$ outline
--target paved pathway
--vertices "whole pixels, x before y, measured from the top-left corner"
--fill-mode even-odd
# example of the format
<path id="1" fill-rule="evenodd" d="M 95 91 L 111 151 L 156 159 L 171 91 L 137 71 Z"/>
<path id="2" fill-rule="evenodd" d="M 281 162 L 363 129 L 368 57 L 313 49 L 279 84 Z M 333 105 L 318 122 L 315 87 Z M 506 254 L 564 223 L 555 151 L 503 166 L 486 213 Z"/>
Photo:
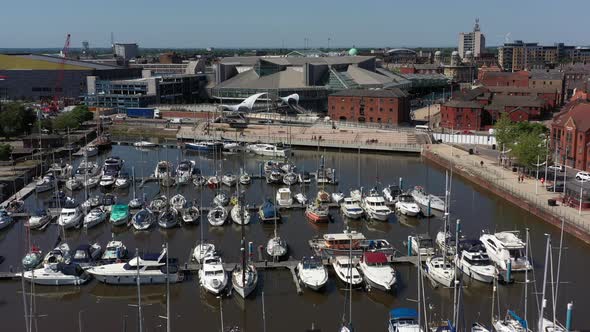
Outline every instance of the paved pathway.
<path id="1" fill-rule="evenodd" d="M 580 215 L 578 207 L 573 207 L 565 206 L 560 202 L 562 194 L 558 193 L 548 192 L 540 181 L 530 178 L 525 178 L 521 184 L 518 180 L 518 173 L 514 172 L 510 169 L 505 169 L 499 165 L 497 159 L 484 155 L 471 155 L 467 152 L 450 146 L 445 144 L 438 144 L 434 145 L 429 145 L 426 150 L 432 152 L 434 155 L 442 158 L 448 162 L 452 162 L 454 166 L 474 177 L 479 178 L 491 183 L 509 193 L 522 199 L 528 203 L 534 205 L 537 209 L 567 223 L 575 226 L 587 234 L 590 234 L 590 211 L 586 210 L 582 210 Z M 548 206 L 548 199 L 557 199 L 557 206 Z M 483 160 L 483 166 L 480 164 Z"/>

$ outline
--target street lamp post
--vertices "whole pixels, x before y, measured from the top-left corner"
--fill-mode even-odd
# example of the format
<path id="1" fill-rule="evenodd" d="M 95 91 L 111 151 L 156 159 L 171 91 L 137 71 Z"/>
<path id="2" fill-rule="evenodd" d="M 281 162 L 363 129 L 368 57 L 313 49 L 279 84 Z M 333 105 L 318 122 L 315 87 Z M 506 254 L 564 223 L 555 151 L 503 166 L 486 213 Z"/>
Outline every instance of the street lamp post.
<path id="1" fill-rule="evenodd" d="M 584 180 L 580 180 L 580 190 L 579 207 L 579 215 L 581 215 L 582 209 L 583 191 L 583 185 L 585 181 Z"/>

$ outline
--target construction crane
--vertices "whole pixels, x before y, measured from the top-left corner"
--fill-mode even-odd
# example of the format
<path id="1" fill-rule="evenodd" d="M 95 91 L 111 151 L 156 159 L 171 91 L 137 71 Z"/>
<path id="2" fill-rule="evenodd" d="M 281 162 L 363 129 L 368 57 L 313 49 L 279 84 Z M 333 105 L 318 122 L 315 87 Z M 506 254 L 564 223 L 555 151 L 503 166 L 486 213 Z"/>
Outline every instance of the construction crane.
<path id="1" fill-rule="evenodd" d="M 60 53 L 61 60 L 57 72 L 57 77 L 54 90 L 54 94 L 53 101 L 50 107 L 50 112 L 57 112 L 59 109 L 59 104 L 60 96 L 63 91 L 63 87 L 62 84 L 64 79 L 65 63 L 66 62 L 70 45 L 70 39 L 71 35 L 67 33 L 67 37 L 63 48 Z"/>

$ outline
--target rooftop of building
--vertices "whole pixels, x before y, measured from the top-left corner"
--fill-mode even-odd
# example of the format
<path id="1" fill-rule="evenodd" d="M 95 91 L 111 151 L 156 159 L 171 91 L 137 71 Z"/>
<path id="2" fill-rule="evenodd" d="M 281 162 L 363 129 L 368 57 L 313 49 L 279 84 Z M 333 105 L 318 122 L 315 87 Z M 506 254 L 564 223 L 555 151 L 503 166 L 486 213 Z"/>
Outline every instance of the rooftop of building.
<path id="1" fill-rule="evenodd" d="M 476 99 L 476 98 L 489 91 L 486 87 L 481 86 L 471 89 L 466 89 L 459 92 L 454 95 L 453 98 L 455 100 L 472 101 Z"/>
<path id="2" fill-rule="evenodd" d="M 491 92 L 508 93 L 538 93 L 554 93 L 558 92 L 561 87 L 560 86 L 546 85 L 541 85 L 539 86 L 528 87 L 508 86 L 489 86 L 485 87 Z"/>
<path id="3" fill-rule="evenodd" d="M 511 77 L 528 78 L 530 75 L 530 73 L 526 71 L 512 72 L 505 72 L 491 71 L 487 71 L 483 73 L 483 77 L 484 79 L 493 78 L 507 78 Z"/>
<path id="4" fill-rule="evenodd" d="M 444 106 L 448 107 L 465 108 L 479 108 L 479 109 L 483 108 L 483 105 L 473 101 L 461 100 L 457 100 L 453 99 L 445 103 Z"/>
<path id="5" fill-rule="evenodd" d="M 552 125 L 563 127 L 567 124 L 570 119 L 571 119 L 577 131 L 588 132 L 590 129 L 590 101 L 579 100 L 574 102 L 566 108 L 566 110 L 557 114 L 553 120 Z"/>
<path id="6" fill-rule="evenodd" d="M 320 57 L 298 56 L 239 56 L 237 57 L 228 57 L 221 59 L 221 64 L 231 65 L 252 66 L 256 65 L 260 61 L 268 62 L 273 64 L 287 66 L 302 66 L 308 63 L 313 64 L 325 64 L 329 65 L 350 64 L 356 64 L 375 59 L 373 56 L 332 56 Z"/>
<path id="7" fill-rule="evenodd" d="M 530 78 L 533 80 L 562 80 L 564 74 L 561 72 L 557 70 L 534 70 L 530 71 Z"/>
<path id="8" fill-rule="evenodd" d="M 351 89 L 339 91 L 332 94 L 330 96 L 364 97 L 383 98 L 396 98 L 407 97 L 408 94 L 397 88 L 392 88 L 390 89 Z"/>
<path id="9" fill-rule="evenodd" d="M 494 95 L 491 104 L 485 106 L 486 109 L 495 110 L 504 110 L 505 107 L 543 107 L 545 104 L 545 100 L 541 99 L 536 96 L 524 96 L 502 95 Z"/>
<path id="10" fill-rule="evenodd" d="M 117 69 L 122 67 L 91 62 L 92 61 L 82 61 L 70 59 L 66 59 L 56 56 L 42 55 L 36 54 L 24 53 L 22 54 L 0 54 L 0 70 L 59 70 L 63 67 L 64 70 L 108 70 Z"/>

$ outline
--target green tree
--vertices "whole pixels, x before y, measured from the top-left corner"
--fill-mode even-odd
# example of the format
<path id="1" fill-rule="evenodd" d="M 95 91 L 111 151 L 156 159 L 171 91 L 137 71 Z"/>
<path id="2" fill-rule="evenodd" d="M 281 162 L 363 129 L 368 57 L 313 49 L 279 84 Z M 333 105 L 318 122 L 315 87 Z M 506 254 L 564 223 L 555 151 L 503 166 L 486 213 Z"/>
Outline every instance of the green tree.
<path id="1" fill-rule="evenodd" d="M 526 167 L 530 167 L 538 163 L 536 161 L 544 162 L 548 152 L 546 148 L 545 141 L 543 136 L 535 133 L 523 133 L 518 137 L 518 141 L 513 144 L 512 147 L 511 155 L 516 158 L 521 165 Z"/>
<path id="2" fill-rule="evenodd" d="M 26 108 L 22 103 L 10 103 L 5 106 L 0 114 L 0 131 L 2 135 L 7 138 L 22 135 L 30 131 L 32 125 L 35 121 L 36 117 L 35 113 L 32 109 Z"/>
<path id="3" fill-rule="evenodd" d="M 68 129 L 73 130 L 79 128 L 80 124 L 93 118 L 93 113 L 88 110 L 87 106 L 81 105 L 83 106 L 76 106 L 73 110 L 69 112 L 63 113 L 56 117 L 52 122 L 52 128 L 55 130 L 66 130 Z"/>
<path id="4" fill-rule="evenodd" d="M 12 150 L 12 146 L 8 144 L 0 144 L 0 160 L 4 161 L 9 160 Z"/>
<path id="5" fill-rule="evenodd" d="M 501 113 L 500 117 L 494 126 L 496 139 L 498 143 L 500 148 L 503 146 L 507 149 L 511 148 L 512 145 L 516 140 L 518 136 L 518 133 L 514 124 L 506 113 Z"/>

